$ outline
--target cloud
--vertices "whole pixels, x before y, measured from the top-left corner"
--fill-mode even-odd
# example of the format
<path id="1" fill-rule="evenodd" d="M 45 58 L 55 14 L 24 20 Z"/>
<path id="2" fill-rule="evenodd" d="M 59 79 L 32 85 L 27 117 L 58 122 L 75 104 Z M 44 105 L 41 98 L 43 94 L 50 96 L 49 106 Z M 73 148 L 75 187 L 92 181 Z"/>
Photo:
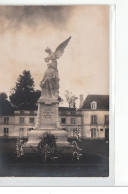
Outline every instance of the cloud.
<path id="1" fill-rule="evenodd" d="M 24 25 L 25 25 L 30 28 L 35 28 L 35 31 L 38 25 L 44 24 L 56 27 L 61 29 L 65 28 L 69 18 L 71 16 L 72 10 L 75 8 L 71 6 L 1 6 L 0 9 L 0 32 L 4 32 L 11 29 L 14 30 L 19 30 Z"/>
<path id="2" fill-rule="evenodd" d="M 73 92 L 74 94 L 89 93 L 108 94 L 109 90 L 109 23 L 109 6 L 0 6 L 0 65 L 1 69 L 0 76 L 0 90 L 9 92 L 11 88 L 15 86 L 15 82 L 20 73 L 21 74 L 24 69 L 30 70 L 34 79 L 36 88 L 39 88 L 39 84 L 43 77 L 47 65 L 44 61 L 44 59 L 47 55 L 43 50 L 48 46 L 54 51 L 60 43 L 70 36 L 72 36 L 70 43 L 66 48 L 63 56 L 58 61 L 58 68 L 60 80 L 60 94 L 67 89 Z"/>

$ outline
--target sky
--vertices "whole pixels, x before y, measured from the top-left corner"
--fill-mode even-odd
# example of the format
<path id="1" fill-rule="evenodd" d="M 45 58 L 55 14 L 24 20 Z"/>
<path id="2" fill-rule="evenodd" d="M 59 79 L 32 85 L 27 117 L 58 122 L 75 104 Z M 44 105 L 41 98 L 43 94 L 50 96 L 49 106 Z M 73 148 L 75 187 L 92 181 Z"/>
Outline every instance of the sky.
<path id="1" fill-rule="evenodd" d="M 42 79 L 46 69 L 47 65 L 43 59 L 48 55 L 44 51 L 47 46 L 51 48 L 53 52 L 60 43 L 67 39 L 70 35 L 72 37 L 62 57 L 58 61 L 58 66 L 60 81 L 60 96 L 64 97 L 65 90 L 68 90 L 77 96 L 83 94 L 85 98 L 87 94 L 109 94 L 109 6 L 89 6 L 82 6 L 0 6 L 0 92 L 5 92 L 9 95 L 11 90 L 15 85 L 17 78 L 25 69 L 30 71 L 35 83 L 35 88 L 40 90 L 39 84 Z"/>

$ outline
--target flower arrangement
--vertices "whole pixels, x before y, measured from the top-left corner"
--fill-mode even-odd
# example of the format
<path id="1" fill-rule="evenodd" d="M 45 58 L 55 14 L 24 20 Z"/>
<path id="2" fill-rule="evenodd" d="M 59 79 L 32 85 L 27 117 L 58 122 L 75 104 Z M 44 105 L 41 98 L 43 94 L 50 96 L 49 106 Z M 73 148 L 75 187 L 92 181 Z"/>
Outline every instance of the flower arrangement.
<path id="1" fill-rule="evenodd" d="M 49 133 L 45 133 L 40 139 L 41 139 L 38 145 L 38 151 L 40 156 L 43 160 L 44 162 L 48 160 L 49 159 L 53 159 L 55 155 L 56 151 L 56 138 L 53 134 Z"/>
<path id="2" fill-rule="evenodd" d="M 24 154 L 22 146 L 24 142 L 22 139 L 18 138 L 16 144 L 16 151 L 17 159 L 21 158 Z"/>

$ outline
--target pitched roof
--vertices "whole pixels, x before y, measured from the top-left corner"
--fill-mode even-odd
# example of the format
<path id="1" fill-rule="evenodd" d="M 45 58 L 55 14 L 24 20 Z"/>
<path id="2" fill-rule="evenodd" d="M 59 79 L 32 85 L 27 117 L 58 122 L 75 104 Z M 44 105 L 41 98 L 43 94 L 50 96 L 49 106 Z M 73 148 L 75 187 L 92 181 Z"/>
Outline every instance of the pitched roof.
<path id="1" fill-rule="evenodd" d="M 95 102 L 93 101 L 97 102 L 97 109 L 100 109 L 107 110 L 105 109 L 109 110 L 109 95 L 88 95 L 85 100 L 84 99 L 83 105 L 81 109 L 91 109 L 91 102 Z"/>

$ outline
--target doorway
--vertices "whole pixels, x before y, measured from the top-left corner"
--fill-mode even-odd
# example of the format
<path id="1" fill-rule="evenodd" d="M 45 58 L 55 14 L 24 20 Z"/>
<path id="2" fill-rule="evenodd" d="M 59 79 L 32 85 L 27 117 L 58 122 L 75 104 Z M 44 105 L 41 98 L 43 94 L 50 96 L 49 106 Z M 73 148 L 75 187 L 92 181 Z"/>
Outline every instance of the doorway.
<path id="1" fill-rule="evenodd" d="M 105 128 L 105 140 L 108 141 L 109 141 L 109 128 Z"/>

